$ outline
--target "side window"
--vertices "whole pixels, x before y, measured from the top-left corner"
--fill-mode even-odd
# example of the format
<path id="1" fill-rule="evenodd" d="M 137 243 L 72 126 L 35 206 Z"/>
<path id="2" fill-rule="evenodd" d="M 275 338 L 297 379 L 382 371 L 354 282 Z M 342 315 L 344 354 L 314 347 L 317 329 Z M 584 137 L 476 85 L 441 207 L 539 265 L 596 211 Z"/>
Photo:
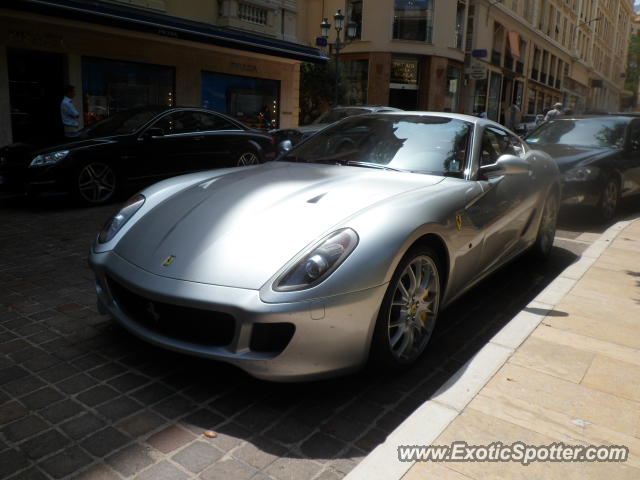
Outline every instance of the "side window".
<path id="1" fill-rule="evenodd" d="M 481 166 L 488 165 L 495 163 L 499 157 L 506 154 L 520 156 L 521 158 L 524 154 L 524 148 L 522 142 L 516 137 L 508 134 L 502 130 L 491 128 L 486 128 L 483 134 L 481 154 Z"/>
<path id="2" fill-rule="evenodd" d="M 198 120 L 194 113 L 195 112 L 186 112 L 183 111 L 179 112 L 175 112 L 164 116 L 152 125 L 153 128 L 159 128 L 163 130 L 164 135 L 188 133 L 198 131 Z"/>
<path id="3" fill-rule="evenodd" d="M 631 123 L 629 130 L 629 144 L 632 151 L 640 151 L 640 121 L 636 120 Z"/>
<path id="4" fill-rule="evenodd" d="M 232 130 L 241 130 L 238 126 L 219 116 L 213 114 L 209 114 L 201 112 L 197 112 L 196 114 L 198 118 L 199 129 L 198 131 Z"/>

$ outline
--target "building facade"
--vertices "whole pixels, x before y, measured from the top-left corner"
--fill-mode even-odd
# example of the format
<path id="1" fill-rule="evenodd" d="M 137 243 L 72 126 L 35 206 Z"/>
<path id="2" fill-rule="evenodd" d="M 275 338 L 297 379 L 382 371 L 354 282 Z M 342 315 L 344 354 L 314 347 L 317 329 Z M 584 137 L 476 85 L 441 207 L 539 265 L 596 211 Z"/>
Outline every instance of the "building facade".
<path id="1" fill-rule="evenodd" d="M 555 101 L 576 112 L 599 110 L 614 111 L 619 109 L 623 90 L 626 60 L 633 9 L 633 0 L 308 0 L 300 17 L 299 31 L 311 44 L 319 34 L 319 24 L 324 17 L 331 23 L 334 12 L 339 8 L 346 15 L 345 23 L 352 19 L 359 24 L 357 38 L 342 49 L 343 79 L 347 87 L 345 104 L 383 104 L 411 110 L 438 110 L 480 114 L 485 111 L 489 118 L 508 124 L 513 104 L 524 114 L 544 114 Z"/>
<path id="2" fill-rule="evenodd" d="M 327 18 L 330 23 L 334 23 L 333 15 L 339 8 L 346 15 L 345 24 L 352 19 L 358 26 L 356 38 L 345 47 L 340 55 L 343 81 L 346 86 L 344 104 L 374 104 L 387 105 L 410 110 L 433 110 L 460 111 L 464 66 L 464 26 L 468 0 L 308 0 L 300 9 L 300 32 L 311 44 L 320 33 L 319 26 L 323 18 Z M 335 32 L 332 27 L 329 43 L 335 42 Z"/>
<path id="3" fill-rule="evenodd" d="M 251 125 L 289 127 L 297 126 L 298 111 L 299 65 L 302 61 L 326 62 L 324 54 L 315 48 L 298 43 L 296 34 L 298 9 L 297 0 L 189 0 L 143 0 L 86 2 L 77 0 L 7 0 L 0 5 L 0 146 L 11 142 L 34 141 L 57 136 L 60 120 L 59 107 L 65 83 L 74 85 L 77 93 L 75 101 L 85 125 L 127 108 L 150 104 L 192 106 L 205 106 L 233 116 Z"/>

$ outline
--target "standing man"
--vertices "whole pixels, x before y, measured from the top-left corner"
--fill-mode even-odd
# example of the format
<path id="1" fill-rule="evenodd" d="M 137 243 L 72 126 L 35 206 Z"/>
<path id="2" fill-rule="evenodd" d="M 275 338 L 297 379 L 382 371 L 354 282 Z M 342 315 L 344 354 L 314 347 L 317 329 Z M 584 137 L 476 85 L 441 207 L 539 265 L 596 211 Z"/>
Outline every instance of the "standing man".
<path id="1" fill-rule="evenodd" d="M 75 86 L 69 85 L 65 88 L 64 97 L 60 105 L 61 118 L 64 128 L 64 133 L 66 138 L 72 138 L 78 135 L 80 128 L 79 120 L 80 115 L 74 104 L 72 99 L 75 97 Z"/>
<path id="2" fill-rule="evenodd" d="M 546 122 L 555 118 L 556 118 L 561 115 L 562 111 L 561 111 L 563 104 L 558 102 L 554 104 L 553 108 L 547 112 L 546 116 L 544 117 L 544 121 Z"/>

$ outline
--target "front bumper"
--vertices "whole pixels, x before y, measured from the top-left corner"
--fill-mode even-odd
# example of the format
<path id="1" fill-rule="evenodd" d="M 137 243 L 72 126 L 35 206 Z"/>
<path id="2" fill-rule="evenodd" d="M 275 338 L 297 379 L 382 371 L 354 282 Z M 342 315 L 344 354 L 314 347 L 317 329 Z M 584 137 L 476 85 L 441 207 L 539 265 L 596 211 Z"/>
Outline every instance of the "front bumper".
<path id="1" fill-rule="evenodd" d="M 600 180 L 596 179 L 591 181 L 571 182 L 564 182 L 562 188 L 562 205 L 571 206 L 581 206 L 594 207 L 598 205 L 600 200 L 603 187 Z"/>
<path id="2" fill-rule="evenodd" d="M 292 381 L 307 380 L 347 373 L 361 367 L 367 360 L 373 330 L 386 285 L 376 287 L 362 291 L 322 299 L 282 304 L 271 304 L 260 301 L 259 291 L 191 282 L 159 276 L 143 270 L 111 251 L 104 253 L 91 253 L 89 262 L 96 275 L 96 288 L 99 305 L 114 317 L 119 323 L 136 336 L 159 346 L 176 351 L 230 363 L 258 378 L 274 381 Z M 197 343 L 166 335 L 148 327 L 126 312 L 114 297 L 110 287 L 110 279 L 139 296 L 150 301 L 212 312 L 212 319 L 217 311 L 235 319 L 235 329 L 229 344 L 220 346 Z M 255 351 L 251 349 L 252 333 L 256 324 L 284 323 L 294 325 L 295 331 L 283 351 L 273 352 Z"/>

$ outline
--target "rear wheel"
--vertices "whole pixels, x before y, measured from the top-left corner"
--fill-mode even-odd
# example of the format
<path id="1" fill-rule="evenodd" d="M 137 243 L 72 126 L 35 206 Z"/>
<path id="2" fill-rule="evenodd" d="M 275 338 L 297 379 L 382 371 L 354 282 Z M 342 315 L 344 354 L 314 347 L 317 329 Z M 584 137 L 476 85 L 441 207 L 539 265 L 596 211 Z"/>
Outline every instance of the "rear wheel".
<path id="1" fill-rule="evenodd" d="M 439 259 L 433 250 L 425 246 L 419 246 L 410 250 L 403 258 L 396 270 L 385 294 L 376 323 L 372 347 L 372 362 L 378 366 L 388 369 L 397 369 L 414 363 L 424 351 L 434 329 L 438 313 L 441 295 Z"/>
<path id="2" fill-rule="evenodd" d="M 237 166 L 247 166 L 260 164 L 261 162 L 260 156 L 256 150 L 247 148 L 243 152 L 239 154 L 237 162 Z"/>
<path id="3" fill-rule="evenodd" d="M 93 161 L 84 164 L 77 170 L 74 179 L 74 192 L 76 197 L 83 203 L 91 205 L 100 205 L 109 202 L 115 197 L 118 186 L 118 180 L 117 175 L 113 167 L 104 162 L 98 161 Z"/>

